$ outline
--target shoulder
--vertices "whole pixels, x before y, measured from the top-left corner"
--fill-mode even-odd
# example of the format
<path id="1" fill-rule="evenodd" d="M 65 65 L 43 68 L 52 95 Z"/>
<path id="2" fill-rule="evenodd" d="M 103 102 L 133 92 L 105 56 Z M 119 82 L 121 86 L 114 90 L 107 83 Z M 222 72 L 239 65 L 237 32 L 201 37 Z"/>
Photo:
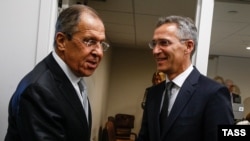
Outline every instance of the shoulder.
<path id="1" fill-rule="evenodd" d="M 159 84 L 148 87 L 145 89 L 149 92 L 152 92 L 153 90 L 153 92 L 161 90 L 165 88 L 165 81 L 164 81 L 160 83 Z"/>
<path id="2" fill-rule="evenodd" d="M 28 73 L 23 77 L 19 83 L 15 92 L 15 94 L 19 95 L 19 94 L 23 93 L 26 89 L 42 87 L 46 88 L 46 87 L 51 85 L 52 82 L 54 82 L 53 77 L 51 70 L 50 70 L 45 62 L 45 61 L 47 58 L 46 56 L 46 59 L 45 59 L 40 62 Z"/>
<path id="3" fill-rule="evenodd" d="M 194 86 L 194 87 L 203 89 L 206 88 L 212 90 L 218 89 L 217 90 L 223 87 L 227 88 L 224 85 L 220 84 L 212 79 L 202 74 L 194 67 L 194 68 L 185 81 L 184 85 Z"/>
<path id="4" fill-rule="evenodd" d="M 228 88 L 224 85 L 217 82 L 211 78 L 208 77 L 200 73 L 199 72 L 197 69 L 194 69 L 190 75 L 187 79 L 188 80 L 185 80 L 190 82 L 185 84 L 188 85 L 189 83 L 189 87 L 192 86 L 196 89 L 196 93 L 203 93 L 204 96 L 211 97 L 209 96 L 218 97 L 222 97 L 227 96 L 225 97 L 230 97 L 230 94 Z"/>

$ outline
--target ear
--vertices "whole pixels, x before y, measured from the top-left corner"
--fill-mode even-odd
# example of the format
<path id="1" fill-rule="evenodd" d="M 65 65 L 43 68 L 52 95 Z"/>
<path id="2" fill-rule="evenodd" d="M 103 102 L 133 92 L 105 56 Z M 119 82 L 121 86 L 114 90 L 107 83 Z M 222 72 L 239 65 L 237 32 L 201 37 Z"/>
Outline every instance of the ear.
<path id="1" fill-rule="evenodd" d="M 186 49 L 184 51 L 185 54 L 189 54 L 193 51 L 194 47 L 194 41 L 192 40 L 187 40 L 186 43 Z"/>
<path id="2" fill-rule="evenodd" d="M 67 38 L 65 34 L 61 32 L 58 32 L 56 35 L 56 39 L 57 47 L 56 48 L 60 51 L 66 50 L 65 49 L 65 44 L 67 40 Z"/>

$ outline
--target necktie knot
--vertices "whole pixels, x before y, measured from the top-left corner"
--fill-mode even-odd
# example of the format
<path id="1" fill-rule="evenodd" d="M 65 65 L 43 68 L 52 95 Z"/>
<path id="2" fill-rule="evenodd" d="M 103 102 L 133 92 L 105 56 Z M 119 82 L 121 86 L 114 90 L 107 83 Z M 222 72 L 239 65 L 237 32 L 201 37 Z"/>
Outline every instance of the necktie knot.
<path id="1" fill-rule="evenodd" d="M 171 90 L 174 85 L 175 84 L 171 81 L 169 81 L 166 85 L 166 89 L 167 91 Z"/>

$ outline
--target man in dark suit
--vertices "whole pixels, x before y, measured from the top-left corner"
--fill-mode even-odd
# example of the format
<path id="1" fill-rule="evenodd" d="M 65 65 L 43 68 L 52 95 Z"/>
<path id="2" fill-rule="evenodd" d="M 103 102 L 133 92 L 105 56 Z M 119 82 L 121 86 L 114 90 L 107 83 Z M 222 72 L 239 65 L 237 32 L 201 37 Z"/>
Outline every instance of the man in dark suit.
<path id="1" fill-rule="evenodd" d="M 234 118 L 232 110 L 232 106 L 230 100 L 230 95 L 228 89 L 223 85 L 219 84 L 200 73 L 192 64 L 191 59 L 197 45 L 197 30 L 193 22 L 190 18 L 178 16 L 160 17 L 154 31 L 153 38 L 149 45 L 152 50 L 157 66 L 157 70 L 163 72 L 167 75 L 167 80 L 149 89 L 143 114 L 142 124 L 137 141 L 217 141 L 217 129 L 219 124 L 234 124 Z M 168 81 L 172 84 L 169 88 Z"/>
<path id="2" fill-rule="evenodd" d="M 84 141 L 90 141 L 91 129 L 92 122 L 90 105 L 87 96 L 87 90 L 83 78 L 92 75 L 95 70 L 98 66 L 103 57 L 103 52 L 110 46 L 104 42 L 105 38 L 105 30 L 103 22 L 94 9 L 83 5 L 74 5 L 61 12 L 56 23 L 56 29 L 54 43 L 54 50 L 44 59 L 40 63 L 36 65 L 34 69 L 23 78 L 19 84 L 9 103 L 9 115 L 8 120 L 9 124 L 6 136 L 5 141 Z"/>

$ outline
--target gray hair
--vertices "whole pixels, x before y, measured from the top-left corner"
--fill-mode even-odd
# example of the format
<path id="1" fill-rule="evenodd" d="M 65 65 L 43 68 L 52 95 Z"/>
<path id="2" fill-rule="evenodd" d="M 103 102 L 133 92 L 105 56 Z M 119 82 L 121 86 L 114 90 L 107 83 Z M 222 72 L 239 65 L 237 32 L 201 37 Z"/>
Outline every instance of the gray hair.
<path id="1" fill-rule="evenodd" d="M 194 41 L 194 48 L 191 54 L 191 57 L 194 54 L 196 46 L 197 46 L 198 42 L 198 36 L 197 29 L 192 19 L 188 17 L 177 16 L 173 15 L 173 16 L 164 17 L 160 17 L 156 25 L 156 29 L 157 28 L 164 24 L 168 23 L 172 23 L 176 24 L 178 29 L 177 33 L 177 37 L 180 39 L 190 39 Z"/>
<path id="2" fill-rule="evenodd" d="M 56 40 L 56 35 L 58 32 L 62 32 L 62 33 L 66 34 L 67 37 L 70 41 L 71 39 L 73 34 L 78 31 L 78 27 L 77 27 L 80 21 L 80 19 L 79 17 L 83 14 L 81 13 L 86 13 L 92 15 L 92 16 L 97 18 L 101 20 L 102 21 L 100 17 L 96 11 L 92 8 L 88 6 L 78 4 L 80 5 L 73 5 L 69 7 L 62 11 L 58 17 L 55 28 L 54 43 L 54 49 L 57 45 Z"/>

